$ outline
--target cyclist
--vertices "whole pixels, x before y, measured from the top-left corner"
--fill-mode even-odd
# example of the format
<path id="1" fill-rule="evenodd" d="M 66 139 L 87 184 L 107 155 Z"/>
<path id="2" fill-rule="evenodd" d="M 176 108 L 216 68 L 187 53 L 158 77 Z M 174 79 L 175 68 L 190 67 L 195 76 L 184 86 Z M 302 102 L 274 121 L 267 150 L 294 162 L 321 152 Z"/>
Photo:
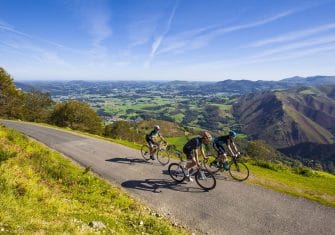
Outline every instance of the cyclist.
<path id="1" fill-rule="evenodd" d="M 191 139 L 184 145 L 183 150 L 183 151 L 186 156 L 188 161 L 184 170 L 184 172 L 189 182 L 193 180 L 190 177 L 189 169 L 196 165 L 199 167 L 199 163 L 198 156 L 199 155 L 198 151 L 200 150 L 201 154 L 204 158 L 207 158 L 204 151 L 203 144 L 207 144 L 212 140 L 212 136 L 207 132 L 203 132 L 201 137 L 196 137 Z"/>
<path id="2" fill-rule="evenodd" d="M 160 133 L 160 129 L 159 125 L 155 125 L 153 129 L 150 133 L 146 134 L 146 140 L 149 146 L 150 152 L 150 157 L 153 161 L 155 159 L 154 157 L 155 151 L 156 153 L 156 148 L 153 147 L 155 146 L 159 146 L 159 143 L 158 143 L 154 140 L 158 137 L 163 141 L 166 143 L 165 139 L 163 137 Z"/>
<path id="3" fill-rule="evenodd" d="M 218 136 L 220 137 L 214 137 L 213 142 L 213 146 L 214 148 L 217 152 L 218 156 L 216 160 L 212 164 L 217 167 L 219 167 L 219 162 L 217 161 L 223 160 L 223 166 L 225 170 L 228 170 L 227 154 L 225 149 L 223 145 L 226 144 L 229 155 L 230 153 L 233 157 L 233 155 L 240 154 L 237 149 L 236 145 L 235 145 L 234 141 L 236 137 L 236 132 L 231 130 L 228 135 Z"/>

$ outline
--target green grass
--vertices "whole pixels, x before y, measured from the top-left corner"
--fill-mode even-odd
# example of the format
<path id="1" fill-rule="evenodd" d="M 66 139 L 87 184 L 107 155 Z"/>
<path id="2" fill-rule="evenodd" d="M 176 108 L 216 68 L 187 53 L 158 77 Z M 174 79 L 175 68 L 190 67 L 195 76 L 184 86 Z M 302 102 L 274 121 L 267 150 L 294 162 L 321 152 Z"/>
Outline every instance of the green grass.
<path id="1" fill-rule="evenodd" d="M 188 232 L 178 227 L 174 227 L 165 217 L 157 217 L 155 213 L 132 198 L 119 188 L 114 186 L 91 173 L 88 169 L 84 169 L 75 165 L 55 152 L 49 150 L 40 144 L 14 131 L 0 127 L 0 147 L 1 151 L 0 172 L 0 233 L 9 234 L 57 234 L 61 233 L 76 234 L 92 234 L 96 233 L 111 234 L 184 234 Z M 94 228 L 88 225 L 93 221 L 101 221 L 106 227 L 104 228 Z"/>
<path id="2" fill-rule="evenodd" d="M 317 171 L 313 171 L 312 175 L 306 176 L 303 174 L 298 174 L 292 169 L 286 168 L 288 169 L 268 169 L 268 167 L 263 167 L 251 164 L 248 164 L 252 176 L 248 180 L 247 182 L 260 185 L 269 188 L 282 192 L 316 201 L 322 204 L 335 207 L 335 176 L 331 174 L 324 172 Z"/>
<path id="3" fill-rule="evenodd" d="M 182 151 L 184 145 L 188 140 L 186 136 L 181 136 L 179 137 L 170 137 L 166 138 L 169 144 L 171 145 L 175 145 L 179 151 Z"/>

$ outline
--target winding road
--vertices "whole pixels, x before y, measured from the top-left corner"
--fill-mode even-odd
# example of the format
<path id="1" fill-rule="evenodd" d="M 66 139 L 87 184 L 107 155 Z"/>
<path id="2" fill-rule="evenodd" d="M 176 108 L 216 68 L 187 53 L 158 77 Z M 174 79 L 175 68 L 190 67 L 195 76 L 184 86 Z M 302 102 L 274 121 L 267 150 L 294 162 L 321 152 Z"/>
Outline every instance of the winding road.
<path id="1" fill-rule="evenodd" d="M 309 200 L 292 196 L 257 186 L 239 182 L 219 176 L 216 188 L 209 192 L 205 192 L 199 188 L 195 182 L 176 185 L 169 177 L 166 166 L 162 166 L 156 161 L 149 163 L 143 161 L 139 151 L 118 144 L 57 129 L 21 122 L 0 120 L 6 126 L 17 130 L 25 134 L 72 159 L 85 167 L 91 167 L 92 171 L 115 184 L 120 185 L 131 195 L 161 213 L 169 217 L 177 223 L 183 224 L 197 234 L 277 234 L 327 234 L 331 235 L 335 234 L 335 208 L 325 206 Z"/>

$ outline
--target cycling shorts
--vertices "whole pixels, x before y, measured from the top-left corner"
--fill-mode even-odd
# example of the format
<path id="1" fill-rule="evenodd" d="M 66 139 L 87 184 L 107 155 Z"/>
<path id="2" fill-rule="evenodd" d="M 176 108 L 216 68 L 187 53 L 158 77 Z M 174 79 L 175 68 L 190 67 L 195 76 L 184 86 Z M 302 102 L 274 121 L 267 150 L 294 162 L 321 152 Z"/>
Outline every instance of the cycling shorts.
<path id="1" fill-rule="evenodd" d="M 226 152 L 224 147 L 223 146 L 223 145 L 215 143 L 213 143 L 213 147 L 217 152 L 220 156 L 221 155 L 225 153 Z"/>
<path id="2" fill-rule="evenodd" d="M 146 136 L 146 140 L 148 144 L 151 148 L 155 145 L 158 145 L 157 142 L 156 142 L 151 138 L 147 135 Z"/>
<path id="3" fill-rule="evenodd" d="M 192 149 L 185 147 L 183 148 L 183 152 L 186 156 L 188 160 L 189 160 L 193 158 L 193 149 Z"/>

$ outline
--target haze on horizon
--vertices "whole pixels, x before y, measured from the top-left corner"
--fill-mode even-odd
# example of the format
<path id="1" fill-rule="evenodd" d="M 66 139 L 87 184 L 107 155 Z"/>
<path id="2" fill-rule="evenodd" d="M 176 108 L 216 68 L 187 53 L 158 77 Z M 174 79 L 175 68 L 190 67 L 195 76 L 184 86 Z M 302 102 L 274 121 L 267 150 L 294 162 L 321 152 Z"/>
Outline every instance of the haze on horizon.
<path id="1" fill-rule="evenodd" d="M 158 0 L 154 1 L 146 0 L 137 1 L 127 0 L 118 1 L 114 0 L 72 0 L 0 0 L 0 65 L 17 80 L 163 80 L 216 81 L 229 79 L 276 80 L 296 76 L 335 75 L 335 0 L 308 1 L 300 0 L 268 1 L 264 0 L 237 1 L 215 0 Z"/>

